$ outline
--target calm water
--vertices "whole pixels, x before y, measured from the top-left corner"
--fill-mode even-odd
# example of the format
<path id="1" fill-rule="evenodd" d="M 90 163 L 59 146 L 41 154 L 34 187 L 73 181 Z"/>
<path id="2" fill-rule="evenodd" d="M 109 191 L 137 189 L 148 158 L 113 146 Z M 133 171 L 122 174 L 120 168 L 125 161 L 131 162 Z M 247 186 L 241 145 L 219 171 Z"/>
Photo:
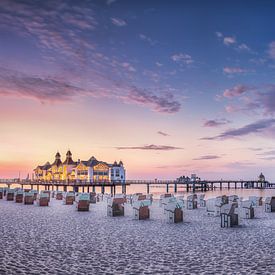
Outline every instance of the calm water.
<path id="1" fill-rule="evenodd" d="M 226 195 L 235 194 L 241 197 L 246 198 L 250 196 L 255 195 L 264 197 L 274 195 L 275 197 L 275 189 L 239 189 L 229 188 L 231 189 L 224 188 L 221 190 L 217 186 L 216 190 L 210 191 L 205 192 L 206 198 L 210 198 L 225 194 Z M 147 185 L 132 185 L 127 187 L 127 194 L 131 194 L 139 192 L 142 193 L 147 193 Z M 166 186 L 150 186 L 150 193 L 155 194 L 154 198 L 158 198 L 160 194 L 166 193 Z M 177 194 L 186 194 L 185 188 L 178 186 L 178 190 Z M 117 185 L 116 189 L 116 193 L 122 193 L 121 187 Z M 169 193 L 174 193 L 174 187 L 172 184 L 169 188 Z M 111 193 L 111 187 L 105 187 L 105 193 Z M 21 185 L 17 184 L 14 184 L 10 187 L 15 188 L 21 188 Z M 101 194 L 101 187 L 96 187 L 96 192 Z M 40 191 L 45 189 L 44 185 L 40 185 L 39 188 Z M 73 191 L 73 187 L 69 186 L 71 187 L 67 187 L 67 191 Z M 62 186 L 59 186 L 58 190 L 64 191 Z M 84 187 L 84 192 L 88 191 L 87 187 Z M 31 188 L 31 186 L 25 186 L 26 189 Z M 79 192 L 82 192 L 82 188 L 83 187 L 79 188 Z M 93 190 L 90 186 L 90 192 Z M 34 185 L 34 189 L 36 189 L 36 185 Z M 6 185 L 1 185 L 2 188 Z M 196 192 L 201 193 L 199 190 Z"/>

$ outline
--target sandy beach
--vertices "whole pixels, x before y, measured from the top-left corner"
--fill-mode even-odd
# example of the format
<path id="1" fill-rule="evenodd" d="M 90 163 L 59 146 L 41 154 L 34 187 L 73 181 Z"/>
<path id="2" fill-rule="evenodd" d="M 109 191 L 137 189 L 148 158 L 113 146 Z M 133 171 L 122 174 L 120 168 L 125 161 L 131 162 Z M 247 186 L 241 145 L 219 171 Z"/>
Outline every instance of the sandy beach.
<path id="1" fill-rule="evenodd" d="M 77 212 L 75 205 L 69 206 L 60 201 L 52 199 L 49 207 L 39 207 L 35 205 L 26 205 L 0 200 L 1 239 L 0 246 L 0 274 L 7 274 L 275 274 L 275 268 L 274 256 L 275 250 L 275 213 L 264 213 L 263 207 L 256 208 L 256 218 L 251 220 L 244 220 L 241 226 L 233 228 L 220 228 L 220 218 L 207 216 L 204 208 L 193 210 L 184 210 L 184 222 L 180 224 L 168 224 L 162 211 L 156 200 L 151 207 L 151 219 L 146 221 L 138 221 L 133 219 L 131 206 L 127 203 L 124 217 L 107 217 L 106 202 L 91 204 L 89 212 Z"/>

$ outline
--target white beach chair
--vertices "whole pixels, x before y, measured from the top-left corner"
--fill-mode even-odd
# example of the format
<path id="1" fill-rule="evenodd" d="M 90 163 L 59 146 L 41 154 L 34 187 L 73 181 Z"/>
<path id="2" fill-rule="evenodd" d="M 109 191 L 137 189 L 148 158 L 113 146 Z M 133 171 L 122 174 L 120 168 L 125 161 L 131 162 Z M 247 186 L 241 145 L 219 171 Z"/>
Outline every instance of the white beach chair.
<path id="1" fill-rule="evenodd" d="M 205 194 L 199 194 L 198 197 L 198 203 L 200 207 L 206 207 L 206 205 Z"/>
<path id="2" fill-rule="evenodd" d="M 254 210 L 252 202 L 249 200 L 245 200 L 247 201 L 242 201 L 238 206 L 238 213 L 240 217 L 240 218 L 245 219 L 250 219 L 254 218 Z"/>
<path id="3" fill-rule="evenodd" d="M 187 202 L 186 206 L 187 204 L 187 209 L 196 209 L 197 207 L 197 195 L 195 194 L 190 194 L 192 195 L 188 195 L 187 198 Z"/>
<path id="4" fill-rule="evenodd" d="M 183 221 L 183 212 L 182 207 L 183 209 L 183 205 L 182 201 L 179 201 L 174 198 L 171 198 L 171 199 L 165 207 L 165 211 L 166 219 L 168 223 L 178 223 Z"/>
<path id="5" fill-rule="evenodd" d="M 151 205 L 151 201 L 149 200 L 136 200 L 133 204 L 133 215 L 134 219 L 141 220 L 149 219 L 150 215 L 150 213 L 149 206 Z"/>
<path id="6" fill-rule="evenodd" d="M 269 212 L 275 212 L 275 197 L 266 197 L 265 202 L 265 212 L 271 213 Z"/>
<path id="7" fill-rule="evenodd" d="M 124 216 L 124 208 L 125 198 L 123 197 L 119 198 L 113 197 L 109 200 L 108 199 L 107 208 L 107 216 L 115 217 L 116 216 Z"/>
<path id="8" fill-rule="evenodd" d="M 235 226 L 239 224 L 239 219 L 238 214 L 236 210 L 237 206 L 237 203 L 228 203 L 230 204 L 226 204 L 222 205 L 221 210 L 221 227 L 231 227 Z"/>

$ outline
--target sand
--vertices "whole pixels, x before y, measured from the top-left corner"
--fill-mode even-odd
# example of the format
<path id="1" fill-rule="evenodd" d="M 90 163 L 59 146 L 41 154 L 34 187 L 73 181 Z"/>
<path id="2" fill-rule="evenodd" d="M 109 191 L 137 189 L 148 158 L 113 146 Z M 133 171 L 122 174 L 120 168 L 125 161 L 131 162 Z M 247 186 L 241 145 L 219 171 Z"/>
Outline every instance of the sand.
<path id="1" fill-rule="evenodd" d="M 256 219 L 250 220 L 245 220 L 241 226 L 234 228 L 220 228 L 220 217 L 208 217 L 204 208 L 193 210 L 184 210 L 184 222 L 180 224 L 167 224 L 162 210 L 155 201 L 151 209 L 151 219 L 144 221 L 133 220 L 131 205 L 126 205 L 125 217 L 107 217 L 107 207 L 106 202 L 91 204 L 89 212 L 77 212 L 75 205 L 63 205 L 62 201 L 52 199 L 49 207 L 39 207 L 35 205 L 26 205 L 0 200 L 0 274 L 270 274 L 275 273 L 275 213 L 264 213 L 263 206 L 256 209 Z"/>

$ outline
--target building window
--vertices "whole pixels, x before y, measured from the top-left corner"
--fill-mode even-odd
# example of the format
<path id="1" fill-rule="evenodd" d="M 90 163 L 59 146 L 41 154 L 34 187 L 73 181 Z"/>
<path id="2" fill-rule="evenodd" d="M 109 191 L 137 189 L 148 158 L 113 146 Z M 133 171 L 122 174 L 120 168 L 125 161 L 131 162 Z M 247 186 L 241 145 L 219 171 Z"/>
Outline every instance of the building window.
<path id="1" fill-rule="evenodd" d="M 116 177 L 119 177 L 120 176 L 119 169 L 116 169 Z"/>

